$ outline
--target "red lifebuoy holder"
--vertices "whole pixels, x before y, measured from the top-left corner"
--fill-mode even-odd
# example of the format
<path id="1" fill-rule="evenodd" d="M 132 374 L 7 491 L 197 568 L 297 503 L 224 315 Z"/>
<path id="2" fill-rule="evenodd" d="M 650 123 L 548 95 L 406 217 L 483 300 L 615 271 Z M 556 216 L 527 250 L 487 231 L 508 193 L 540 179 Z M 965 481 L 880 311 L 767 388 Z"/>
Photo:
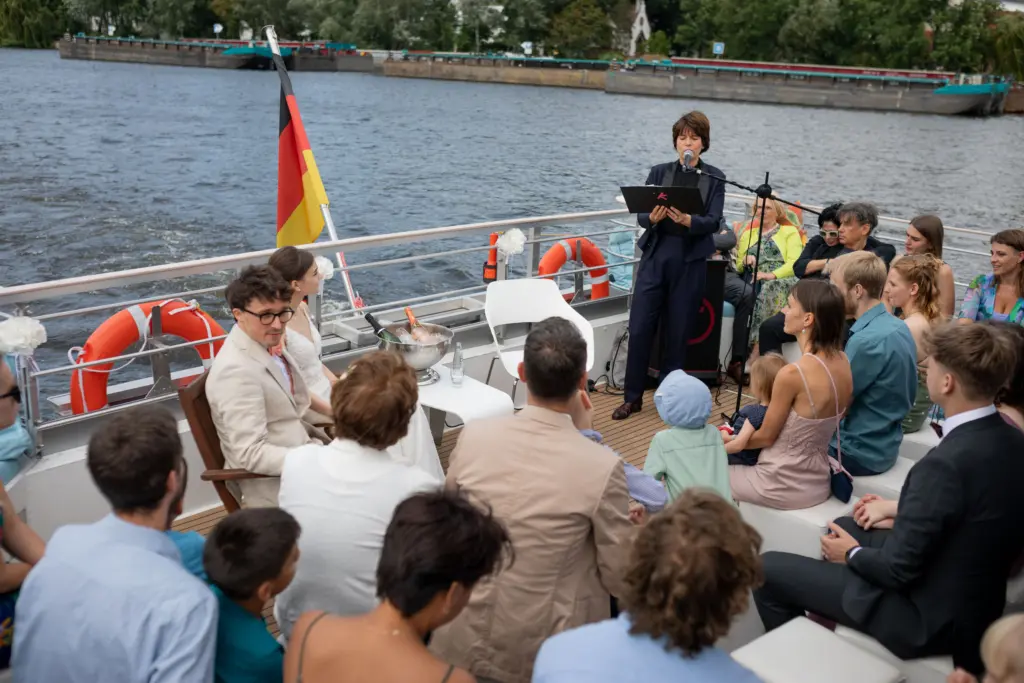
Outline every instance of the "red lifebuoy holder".
<path id="1" fill-rule="evenodd" d="M 607 267 L 600 268 L 596 266 L 606 266 L 606 262 L 600 250 L 590 240 L 583 238 L 570 238 L 559 241 L 548 250 L 542 258 L 538 267 L 538 275 L 554 275 L 570 260 L 582 260 L 586 267 L 594 269 L 589 271 L 591 286 L 591 299 L 594 300 L 608 297 L 610 293 L 609 274 Z M 581 254 L 576 253 L 577 244 L 579 244 Z M 571 301 L 572 295 L 565 295 L 567 299 Z"/>
<path id="2" fill-rule="evenodd" d="M 194 304 L 178 300 L 136 305 L 120 311 L 109 318 L 92 333 L 75 363 L 85 363 L 122 355 L 127 348 L 152 332 L 151 312 L 154 307 L 160 306 L 162 332 L 191 341 L 197 341 L 225 335 L 223 328 L 207 314 Z M 81 414 L 107 407 L 107 390 L 109 376 L 113 363 L 76 370 L 72 373 L 70 395 L 73 414 Z M 223 339 L 194 347 L 201 357 L 204 367 L 208 368 L 223 344 Z"/>

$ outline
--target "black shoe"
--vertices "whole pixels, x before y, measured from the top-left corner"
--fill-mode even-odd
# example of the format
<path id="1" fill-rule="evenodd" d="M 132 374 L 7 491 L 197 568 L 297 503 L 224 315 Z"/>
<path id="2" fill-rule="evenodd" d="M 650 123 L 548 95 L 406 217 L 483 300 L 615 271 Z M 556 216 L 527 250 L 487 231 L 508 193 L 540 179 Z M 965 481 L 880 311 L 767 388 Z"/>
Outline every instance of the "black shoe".
<path id="1" fill-rule="evenodd" d="M 642 400 L 638 400 L 634 402 L 625 402 L 613 411 L 612 416 L 612 420 L 623 420 L 629 417 L 634 413 L 640 412 L 642 408 Z"/>

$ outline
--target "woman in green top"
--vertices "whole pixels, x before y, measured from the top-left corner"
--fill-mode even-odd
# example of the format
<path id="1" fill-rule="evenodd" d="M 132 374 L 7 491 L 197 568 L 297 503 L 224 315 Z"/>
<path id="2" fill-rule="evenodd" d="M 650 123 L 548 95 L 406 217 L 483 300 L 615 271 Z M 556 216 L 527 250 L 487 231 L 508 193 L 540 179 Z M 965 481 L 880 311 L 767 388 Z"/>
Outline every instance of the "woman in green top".
<path id="1" fill-rule="evenodd" d="M 760 233 L 760 260 L 757 262 L 758 240 L 758 229 L 754 224 L 739 237 L 735 264 L 737 272 L 749 283 L 753 278 L 759 284 L 748 343 L 753 347 L 758 342 L 758 332 L 762 322 L 780 311 L 786 304 L 789 291 L 798 280 L 795 276 L 793 267 L 802 252 L 804 240 L 798 228 L 789 224 L 784 205 L 778 200 L 773 198 L 768 200 L 758 200 L 753 209 L 755 220 L 759 220 L 764 203 L 764 225 Z M 758 271 L 756 275 L 750 271 L 758 262 Z"/>
<path id="2" fill-rule="evenodd" d="M 926 382 L 926 363 L 928 355 L 925 343 L 927 333 L 945 319 L 940 308 L 941 295 L 940 284 L 941 261 L 929 254 L 904 256 L 892 263 L 883 295 L 884 301 L 894 309 L 900 309 L 902 318 L 907 325 L 914 339 L 917 353 L 918 375 L 918 386 L 913 405 L 902 421 L 903 433 L 917 432 L 922 427 L 931 405 Z"/>

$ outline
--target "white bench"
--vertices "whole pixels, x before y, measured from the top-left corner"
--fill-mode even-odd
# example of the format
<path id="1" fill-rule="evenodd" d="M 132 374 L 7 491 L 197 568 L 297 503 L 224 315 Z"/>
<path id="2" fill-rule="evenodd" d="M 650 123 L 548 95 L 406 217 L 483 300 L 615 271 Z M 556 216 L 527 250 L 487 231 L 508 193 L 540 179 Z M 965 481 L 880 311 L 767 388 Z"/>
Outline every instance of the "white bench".
<path id="1" fill-rule="evenodd" d="M 831 496 L 827 501 L 814 507 L 798 510 L 779 510 L 742 502 L 738 504 L 743 519 L 760 533 L 763 539 L 762 552 L 773 551 L 788 552 L 817 559 L 821 558 L 820 538 L 826 532 L 828 524 L 837 518 L 851 514 L 856 498 L 851 498 L 850 502 L 845 504 Z"/>
<path id="2" fill-rule="evenodd" d="M 916 462 L 923 458 L 927 453 L 939 443 L 939 438 L 929 423 L 926 423 L 924 427 L 919 431 L 903 435 L 903 439 L 899 451 L 899 457 Z"/>
<path id="3" fill-rule="evenodd" d="M 766 683 L 898 683 L 904 678 L 900 670 L 890 662 L 879 658 L 851 644 L 825 628 L 805 618 L 797 618 L 732 653 L 734 660 L 751 670 Z"/>
<path id="4" fill-rule="evenodd" d="M 902 488 L 908 474 L 916 462 L 903 457 L 898 457 L 893 467 L 886 472 L 877 475 L 854 477 L 854 494 L 859 497 L 869 494 L 874 494 L 889 500 L 898 500 Z"/>
<path id="5" fill-rule="evenodd" d="M 837 626 L 835 633 L 838 637 L 877 658 L 886 661 L 899 669 L 905 679 L 906 683 L 945 683 L 948 676 L 954 669 L 952 657 L 936 657 L 905 660 L 901 660 L 871 636 L 843 626 Z"/>

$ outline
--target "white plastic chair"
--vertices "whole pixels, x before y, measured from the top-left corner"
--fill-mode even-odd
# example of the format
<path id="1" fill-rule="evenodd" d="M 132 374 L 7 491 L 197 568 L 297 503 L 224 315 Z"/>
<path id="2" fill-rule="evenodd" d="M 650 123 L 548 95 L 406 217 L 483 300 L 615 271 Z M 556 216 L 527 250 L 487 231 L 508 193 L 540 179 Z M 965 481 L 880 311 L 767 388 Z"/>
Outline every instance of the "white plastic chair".
<path id="1" fill-rule="evenodd" d="M 559 317 L 568 320 L 576 325 L 587 344 L 587 358 L 586 371 L 590 371 L 594 364 L 594 334 L 592 324 L 565 301 L 557 285 L 553 280 L 541 279 L 496 280 L 487 286 L 484 308 L 485 316 L 495 344 L 495 356 L 491 361 L 486 383 L 489 384 L 495 361 L 500 361 L 513 380 L 513 403 L 519 382 L 518 365 L 523 359 L 524 349 L 505 350 L 499 341 L 496 328 L 504 325 L 530 323 L 537 323 L 551 317 Z"/>

